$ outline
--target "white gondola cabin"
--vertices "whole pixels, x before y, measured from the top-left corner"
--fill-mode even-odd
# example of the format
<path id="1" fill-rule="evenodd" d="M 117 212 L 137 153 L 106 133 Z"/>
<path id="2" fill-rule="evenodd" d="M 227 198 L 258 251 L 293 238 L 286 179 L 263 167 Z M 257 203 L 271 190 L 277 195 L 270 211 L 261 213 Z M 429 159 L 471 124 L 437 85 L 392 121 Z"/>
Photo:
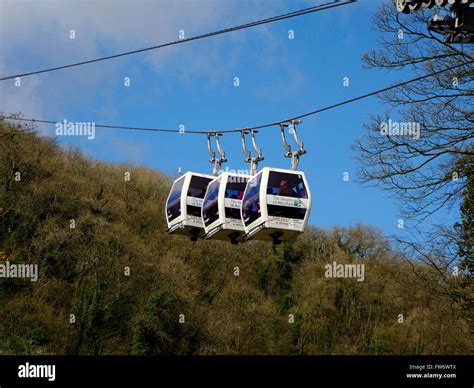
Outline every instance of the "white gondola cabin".
<path id="1" fill-rule="evenodd" d="M 193 241 L 202 236 L 204 231 L 201 217 L 203 201 L 208 185 L 215 177 L 210 175 L 188 172 L 183 175 L 174 181 L 166 205 L 166 215 L 168 232 L 178 234 L 189 236 Z"/>
<path id="2" fill-rule="evenodd" d="M 242 202 L 241 215 L 244 226 L 246 239 L 253 239 L 271 241 L 277 244 L 295 237 L 304 231 L 308 220 L 311 207 L 311 195 L 305 175 L 300 171 L 265 167 L 248 181 Z"/>
<path id="3" fill-rule="evenodd" d="M 204 224 L 205 238 L 211 238 L 221 240 L 229 241 L 233 244 L 237 244 L 239 239 L 244 235 L 244 227 L 241 217 L 241 204 L 248 179 L 252 176 L 233 173 L 224 172 L 209 183 L 204 199 L 202 210 L 202 220 Z"/>

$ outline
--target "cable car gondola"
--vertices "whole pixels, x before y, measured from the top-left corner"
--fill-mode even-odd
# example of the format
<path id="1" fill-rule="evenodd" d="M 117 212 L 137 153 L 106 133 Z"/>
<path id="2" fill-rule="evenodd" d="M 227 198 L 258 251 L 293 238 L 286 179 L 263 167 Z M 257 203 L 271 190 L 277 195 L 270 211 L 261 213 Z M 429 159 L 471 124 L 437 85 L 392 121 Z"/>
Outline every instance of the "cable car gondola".
<path id="1" fill-rule="evenodd" d="M 205 230 L 205 237 L 226 240 L 230 240 L 232 244 L 236 244 L 243 236 L 245 232 L 241 217 L 241 207 L 243 195 L 248 181 L 255 172 L 259 161 L 263 160 L 263 156 L 255 141 L 255 130 L 241 130 L 242 143 L 242 147 L 246 157 L 244 161 L 250 164 L 250 171 L 251 175 L 224 172 L 217 178 L 209 184 L 204 201 L 202 216 Z M 250 132 L 252 136 L 252 143 L 257 155 L 253 158 L 245 145 L 245 134 Z M 221 158 L 217 160 L 225 160 L 225 156 L 216 137 L 216 141 Z M 211 161 L 216 160 L 213 151 L 209 148 L 209 151 L 212 157 Z"/>
<path id="2" fill-rule="evenodd" d="M 219 134 L 214 132 L 207 133 L 208 150 L 211 156 L 210 162 L 214 164 L 213 175 L 201 174 L 188 172 L 174 181 L 168 197 L 166 206 L 167 232 L 189 236 L 192 241 L 196 241 L 200 237 L 204 236 L 204 225 L 202 219 L 202 209 L 204 199 L 209 183 L 215 179 L 218 174 L 222 163 L 226 161 L 224 152 L 222 150 L 219 143 Z M 220 159 L 215 157 L 215 153 L 212 149 L 210 140 L 211 136 L 215 136 Z"/>
<path id="3" fill-rule="evenodd" d="M 203 233 L 203 225 L 201 216 L 203 201 L 208 185 L 215 177 L 210 175 L 188 172 L 183 175 L 174 181 L 166 205 L 167 232 L 171 233 L 189 236 L 193 242 Z"/>
<path id="4" fill-rule="evenodd" d="M 204 224 L 205 238 L 211 238 L 221 240 L 229 241 L 233 244 L 237 244 L 239 239 L 244 235 L 244 228 L 241 218 L 241 204 L 245 189 L 250 175 L 247 175 L 225 172 L 209 183 L 204 199 L 202 210 L 202 219 Z"/>
<path id="5" fill-rule="evenodd" d="M 300 121 L 292 120 L 292 132 L 299 147 L 297 151 L 292 151 L 285 138 L 285 129 L 289 125 L 281 123 L 281 128 L 283 145 L 287 151 L 286 156 L 291 158 L 292 164 L 292 169 L 282 169 L 265 167 L 248 181 L 242 202 L 241 215 L 244 226 L 246 239 L 255 239 L 269 241 L 278 244 L 293 238 L 304 231 L 309 217 L 311 206 L 311 195 L 305 175 L 302 171 L 296 171 L 300 155 L 306 152 L 301 141 L 296 134 L 296 125 Z"/>
<path id="6" fill-rule="evenodd" d="M 250 238 L 267 241 L 271 241 L 277 244 L 290 239 L 304 231 L 308 220 L 311 206 L 311 196 L 306 178 L 302 171 L 298 171 L 265 167 L 253 177 L 249 181 L 242 200 L 242 218 L 245 228 L 246 238 Z"/>

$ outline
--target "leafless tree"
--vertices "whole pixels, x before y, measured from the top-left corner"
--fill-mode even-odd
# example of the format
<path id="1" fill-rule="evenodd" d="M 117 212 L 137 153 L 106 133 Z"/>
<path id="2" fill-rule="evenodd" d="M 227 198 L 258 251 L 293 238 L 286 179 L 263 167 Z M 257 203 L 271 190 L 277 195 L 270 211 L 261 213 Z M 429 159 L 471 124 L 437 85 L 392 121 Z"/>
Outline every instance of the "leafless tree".
<path id="1" fill-rule="evenodd" d="M 458 65 L 456 69 L 433 76 L 380 95 L 381 100 L 388 106 L 386 114 L 371 116 L 363 138 L 357 140 L 354 146 L 358 160 L 358 179 L 365 184 L 388 190 L 399 202 L 403 219 L 411 226 L 417 226 L 432 214 L 443 208 L 456 211 L 452 225 L 437 225 L 418 238 L 400 240 L 413 256 L 437 268 L 443 276 L 455 266 L 465 262 L 472 251 L 472 201 L 469 196 L 472 191 L 472 174 L 474 162 L 474 120 L 473 107 L 474 65 L 472 61 L 473 47 L 468 45 L 444 43 L 442 37 L 431 32 L 427 27 L 429 21 L 440 9 L 422 9 L 407 15 L 398 13 L 393 1 L 387 0 L 374 16 L 372 22 L 381 35 L 379 46 L 364 55 L 363 60 L 367 67 L 401 72 L 401 79 L 413 78 L 413 74 L 423 75 Z M 389 120 L 399 123 L 419 124 L 419 138 L 412 133 L 381 131 Z M 463 244 L 471 247 L 463 250 L 458 247 Z M 473 269 L 465 265 L 463 269 Z"/>

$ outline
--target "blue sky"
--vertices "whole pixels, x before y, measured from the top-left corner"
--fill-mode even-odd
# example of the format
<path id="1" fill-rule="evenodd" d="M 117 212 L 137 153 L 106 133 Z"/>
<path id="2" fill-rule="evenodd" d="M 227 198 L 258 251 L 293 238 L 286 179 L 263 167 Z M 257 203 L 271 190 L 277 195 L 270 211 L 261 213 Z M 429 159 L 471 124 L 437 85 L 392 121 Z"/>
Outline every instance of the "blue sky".
<path id="1" fill-rule="evenodd" d="M 407 79 L 413 74 L 389 73 L 364 68 L 360 57 L 377 45 L 378 32 L 373 31 L 369 20 L 383 1 L 362 0 L 357 3 L 263 26 L 159 50 L 67 70 L 23 78 L 21 87 L 15 87 L 12 81 L 0 83 L 0 112 L 7 114 L 21 111 L 24 116 L 61 121 L 65 119 L 110 124 L 178 129 L 182 123 L 187 130 L 228 129 L 257 125 L 296 115 L 374 90 L 395 81 Z M 0 0 L 0 75 L 38 69 L 144 47 L 176 39 L 180 29 L 190 36 L 305 7 L 317 3 L 313 1 L 195 1 L 185 0 L 178 2 L 41 1 L 31 2 Z M 308 151 L 299 164 L 306 173 L 314 197 L 310 223 L 318 227 L 348 226 L 360 223 L 373 225 L 387 235 L 398 234 L 397 223 L 399 217 L 396 200 L 380 190 L 365 188 L 354 181 L 356 166 L 351 146 L 356 138 L 363 136 L 370 115 L 384 112 L 387 108 L 374 97 L 307 118 L 298 129 Z M 60 137 L 60 144 L 76 146 L 95 159 L 144 165 L 174 176 L 179 169 L 211 173 L 205 136 L 139 132 L 98 128 L 94 140 Z M 265 159 L 260 166 L 289 167 L 289 160 L 284 157 L 278 127 L 260 131 L 258 137 Z M 235 169 L 246 169 L 238 133 L 223 136 L 221 142 L 229 161 L 224 167 Z M 54 126 L 40 125 L 41 134 L 54 136 Z M 343 181 L 343 172 L 350 172 L 350 182 Z M 131 79 L 130 87 L 123 86 L 124 76 Z M 71 28 L 75 30 L 76 39 L 68 39 Z M 343 77 L 349 77 L 349 87 L 343 85 Z M 294 39 L 288 39 L 289 29 L 294 30 Z M 234 87 L 234 77 L 239 77 L 240 86 Z"/>

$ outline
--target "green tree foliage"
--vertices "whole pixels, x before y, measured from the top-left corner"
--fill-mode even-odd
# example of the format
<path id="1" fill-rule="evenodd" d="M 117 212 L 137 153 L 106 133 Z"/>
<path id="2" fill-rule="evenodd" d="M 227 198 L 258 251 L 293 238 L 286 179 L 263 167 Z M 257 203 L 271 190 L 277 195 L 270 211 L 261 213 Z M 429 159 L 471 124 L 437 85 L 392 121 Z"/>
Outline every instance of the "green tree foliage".
<path id="1" fill-rule="evenodd" d="M 183 237 L 166 235 L 163 206 L 172 180 L 162 174 L 142 167 L 94 162 L 75 150 L 63 150 L 52 140 L 39 137 L 34 130 L 0 121 L 0 262 L 39 264 L 38 282 L 21 279 L 0 279 L 0 354 L 204 354 L 413 354 L 472 353 L 471 326 L 463 306 L 444 295 L 433 295 L 431 290 L 420 286 L 419 276 L 438 280 L 432 266 L 405 261 L 377 231 L 365 226 L 327 230 L 311 228 L 294 241 L 279 247 L 253 241 L 238 246 L 216 241 L 191 242 Z M 365 265 L 365 280 L 325 277 L 325 265 L 333 262 Z M 466 290 L 472 293 L 470 278 L 462 272 Z M 449 276 L 440 285 L 453 292 Z M 131 180 L 123 179 L 128 171 Z"/>

